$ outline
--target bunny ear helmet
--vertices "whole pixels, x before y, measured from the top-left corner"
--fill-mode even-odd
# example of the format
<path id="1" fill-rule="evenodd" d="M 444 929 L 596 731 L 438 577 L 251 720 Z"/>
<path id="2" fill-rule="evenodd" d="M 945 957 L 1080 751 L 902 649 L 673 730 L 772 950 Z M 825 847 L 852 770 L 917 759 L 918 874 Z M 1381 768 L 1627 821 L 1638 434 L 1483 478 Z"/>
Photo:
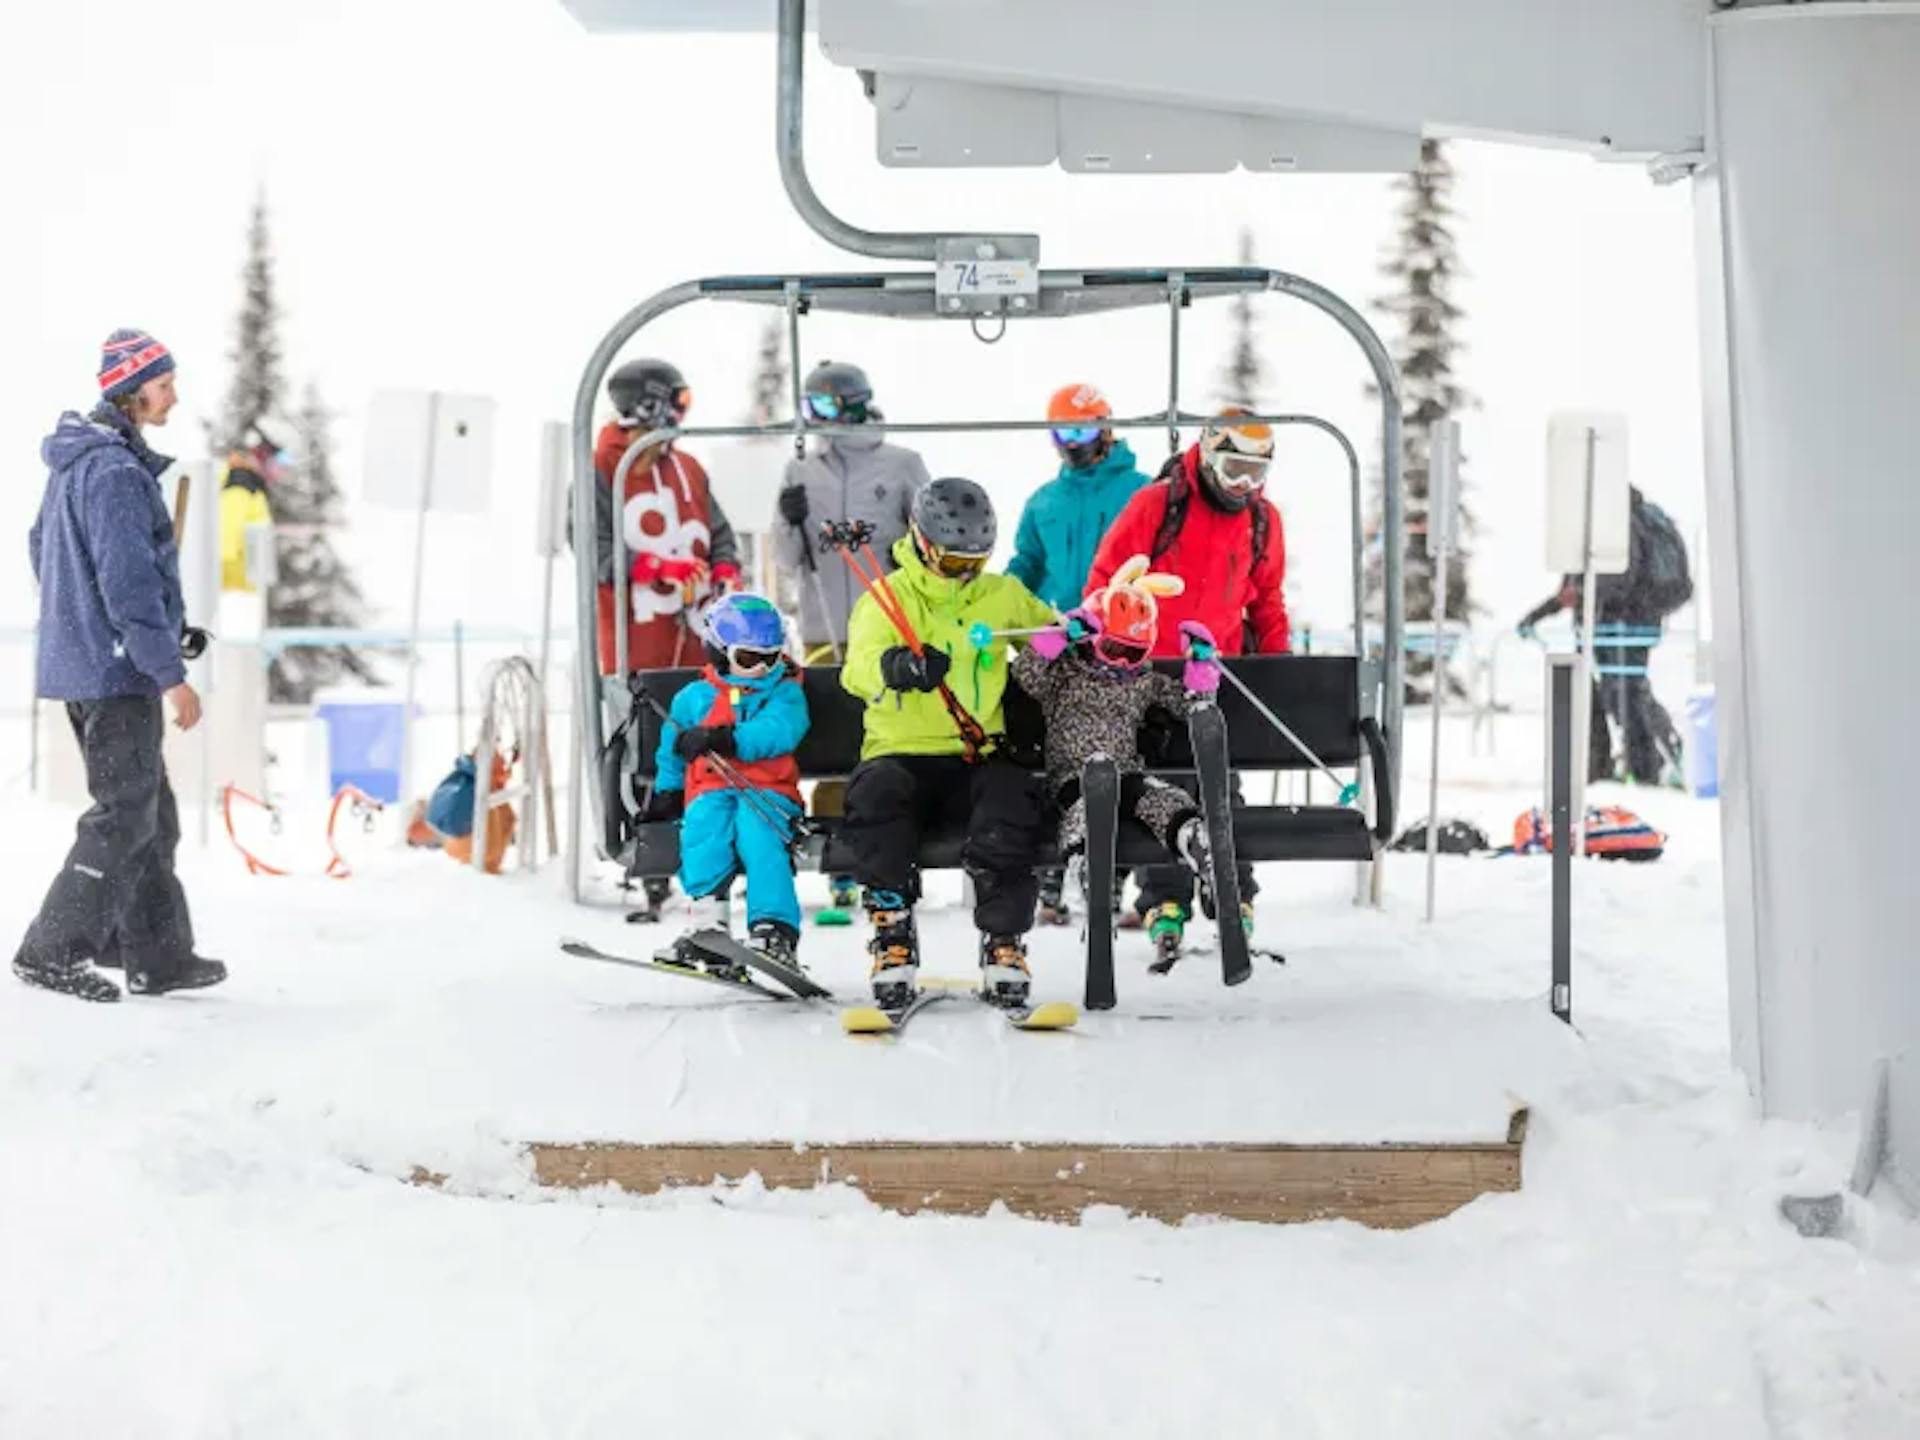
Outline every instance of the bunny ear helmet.
<path id="1" fill-rule="evenodd" d="M 1186 587 L 1182 577 L 1167 573 L 1150 573 L 1141 576 L 1135 583 L 1139 589 L 1151 595 L 1164 598 L 1183 594 Z"/>
<path id="2" fill-rule="evenodd" d="M 1143 554 L 1136 554 L 1123 562 L 1110 579 L 1109 588 L 1116 589 L 1131 586 L 1148 573 L 1151 563 L 1149 557 Z"/>

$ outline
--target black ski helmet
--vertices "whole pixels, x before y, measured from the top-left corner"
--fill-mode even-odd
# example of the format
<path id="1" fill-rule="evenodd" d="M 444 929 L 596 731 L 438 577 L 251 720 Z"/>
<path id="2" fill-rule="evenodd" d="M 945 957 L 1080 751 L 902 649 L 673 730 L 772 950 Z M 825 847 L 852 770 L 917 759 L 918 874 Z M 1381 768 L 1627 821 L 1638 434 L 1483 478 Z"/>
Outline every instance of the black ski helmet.
<path id="1" fill-rule="evenodd" d="M 960 477 L 942 477 L 921 485 L 912 498 L 910 516 L 915 535 L 938 550 L 970 555 L 990 554 L 997 538 L 997 521 L 992 501 L 984 488 L 975 481 Z"/>
<path id="2" fill-rule="evenodd" d="M 678 423 L 690 407 L 691 393 L 681 372 L 670 362 L 653 357 L 627 361 L 613 372 L 607 383 L 608 395 L 622 423 L 631 428 L 660 428 L 664 425 Z"/>
<path id="3" fill-rule="evenodd" d="M 870 417 L 873 388 L 864 370 L 855 363 L 823 360 L 807 375 L 803 390 L 808 402 L 810 418 L 831 423 L 866 423 Z M 832 409 L 836 413 L 822 414 L 812 401 L 816 397 L 831 397 L 832 406 L 820 407 Z"/>

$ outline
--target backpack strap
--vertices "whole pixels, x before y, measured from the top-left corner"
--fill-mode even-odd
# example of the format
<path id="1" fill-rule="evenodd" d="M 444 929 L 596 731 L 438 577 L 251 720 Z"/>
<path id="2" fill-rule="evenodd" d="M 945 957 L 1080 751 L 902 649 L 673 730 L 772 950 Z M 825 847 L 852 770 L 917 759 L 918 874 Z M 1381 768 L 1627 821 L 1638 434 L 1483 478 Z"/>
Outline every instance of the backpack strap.
<path id="1" fill-rule="evenodd" d="M 1156 562 L 1172 548 L 1183 526 L 1190 500 L 1180 456 L 1176 454 L 1168 459 L 1156 477 L 1156 482 L 1164 485 L 1167 491 L 1165 509 L 1148 556 L 1150 563 Z"/>

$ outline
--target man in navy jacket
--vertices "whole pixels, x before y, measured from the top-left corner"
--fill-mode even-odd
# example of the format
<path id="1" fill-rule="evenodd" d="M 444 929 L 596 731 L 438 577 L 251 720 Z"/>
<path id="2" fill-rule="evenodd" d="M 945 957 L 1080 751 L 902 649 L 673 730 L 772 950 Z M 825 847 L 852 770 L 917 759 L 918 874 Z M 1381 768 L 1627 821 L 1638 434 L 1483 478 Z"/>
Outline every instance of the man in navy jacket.
<path id="1" fill-rule="evenodd" d="M 172 462 L 147 447 L 141 427 L 164 424 L 175 402 L 173 356 L 141 330 L 118 330 L 104 344 L 99 378 L 102 401 L 90 414 L 64 413 L 41 451 L 51 473 L 28 546 L 41 593 L 37 682 L 41 697 L 64 702 L 82 752 L 93 806 L 80 819 L 74 844 L 13 962 L 14 972 L 29 984 L 99 1002 L 119 999 L 120 988 L 89 965 L 121 967 L 131 993 L 152 994 L 219 983 L 227 974 L 221 963 L 195 957 L 188 903 L 173 870 L 180 825 L 162 754 L 164 707 L 184 731 L 199 722 L 201 705 L 183 666 L 184 608 L 172 525 L 157 478 Z"/>

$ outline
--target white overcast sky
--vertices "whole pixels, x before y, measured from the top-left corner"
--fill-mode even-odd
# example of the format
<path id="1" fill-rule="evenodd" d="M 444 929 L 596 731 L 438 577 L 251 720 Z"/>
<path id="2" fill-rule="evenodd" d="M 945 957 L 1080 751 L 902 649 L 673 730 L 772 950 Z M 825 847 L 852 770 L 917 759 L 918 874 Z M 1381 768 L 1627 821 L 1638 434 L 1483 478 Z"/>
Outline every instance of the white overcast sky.
<path id="1" fill-rule="evenodd" d="M 611 38 L 584 35 L 555 0 L 147 0 L 64 0 L 8 7 L 0 55 L 0 456 L 0 544 L 19 545 L 43 485 L 37 445 L 60 409 L 90 401 L 99 340 L 116 324 L 148 327 L 178 354 L 184 408 L 161 448 L 195 449 L 224 384 L 246 208 L 260 185 L 272 204 L 291 373 L 316 379 L 343 414 L 341 466 L 358 486 L 360 420 L 373 389 L 406 386 L 481 391 L 502 403 L 493 516 L 435 523 L 428 619 L 531 626 L 539 612 L 531 536 L 538 422 L 565 416 L 586 353 L 625 307 L 675 281 L 724 272 L 868 268 L 813 236 L 786 206 L 772 155 L 773 44 L 770 36 Z M 1554 408 L 1618 408 L 1630 416 L 1635 478 L 1695 535 L 1702 507 L 1691 213 L 1686 187 L 1655 189 L 1637 167 L 1603 167 L 1579 155 L 1458 145 L 1466 348 L 1459 371 L 1482 405 L 1464 418 L 1471 494 L 1484 524 L 1475 584 L 1491 618 L 1508 619 L 1550 585 L 1540 561 L 1545 420 Z M 812 57 L 808 126 L 815 183 L 847 219 L 876 228 L 1037 229 L 1049 265 L 1229 263 L 1241 223 L 1254 227 L 1260 262 L 1309 276 L 1364 303 L 1383 289 L 1376 268 L 1390 228 L 1386 181 L 1343 177 L 1070 177 L 1056 171 L 901 174 L 873 162 L 872 122 L 856 79 Z M 806 354 L 862 360 L 896 419 L 1031 414 L 1057 383 L 1094 379 L 1126 410 L 1162 403 L 1164 324 L 1133 319 L 1030 325 L 989 349 L 956 328 L 823 319 Z M 1344 480 L 1327 441 L 1300 436 L 1270 491 L 1288 516 L 1295 610 L 1335 624 L 1347 614 Z M 1377 445 L 1357 350 L 1316 313 L 1275 298 L 1264 303 L 1271 405 L 1328 413 L 1364 448 Z M 736 421 L 744 410 L 757 317 L 705 309 L 680 313 L 639 348 L 672 355 L 690 375 L 698 421 Z M 1010 510 L 1053 467 L 1043 440 L 929 440 L 933 472 L 977 474 Z M 356 504 L 349 552 L 386 619 L 405 612 L 410 528 L 388 512 Z M 1221 317 L 1194 311 L 1189 326 L 1187 403 L 1205 403 L 1225 344 Z M 33 605 L 25 564 L 0 585 L 0 625 L 24 623 Z M 736 520 L 758 523 L 764 480 L 734 473 Z M 1140 438 L 1150 469 L 1163 442 Z"/>

